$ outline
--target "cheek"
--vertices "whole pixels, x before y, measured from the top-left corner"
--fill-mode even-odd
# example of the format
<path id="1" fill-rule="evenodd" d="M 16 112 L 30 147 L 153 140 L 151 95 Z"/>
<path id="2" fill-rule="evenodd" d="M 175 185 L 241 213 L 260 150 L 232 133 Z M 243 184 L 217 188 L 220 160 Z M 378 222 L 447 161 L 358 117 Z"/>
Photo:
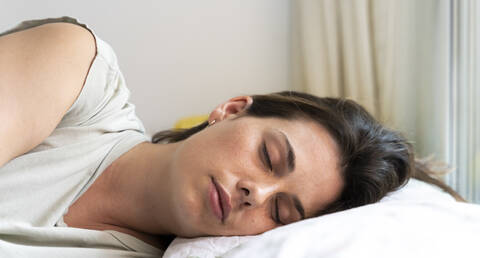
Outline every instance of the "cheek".
<path id="1" fill-rule="evenodd" d="M 232 235 L 254 235 L 259 234 L 274 228 L 278 226 L 269 218 L 270 217 L 265 216 L 265 212 L 260 210 L 250 210 L 243 212 L 235 222 L 232 231 Z"/>
<path id="2" fill-rule="evenodd" d="M 205 172 L 211 172 L 222 168 L 233 160 L 233 157 L 239 157 L 239 156 L 247 142 L 241 137 L 241 133 L 234 130 L 227 126 L 223 129 L 219 123 L 218 128 L 210 128 L 209 131 L 202 131 L 186 139 L 178 152 L 176 166 L 181 169 L 183 173 L 192 173 L 204 171 Z"/>

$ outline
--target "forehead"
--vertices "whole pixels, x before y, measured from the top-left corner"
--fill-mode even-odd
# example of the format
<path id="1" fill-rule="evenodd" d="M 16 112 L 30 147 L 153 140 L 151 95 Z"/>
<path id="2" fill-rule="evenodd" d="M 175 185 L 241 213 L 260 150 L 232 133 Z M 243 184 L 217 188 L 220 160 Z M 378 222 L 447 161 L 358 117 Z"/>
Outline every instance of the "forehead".
<path id="1" fill-rule="evenodd" d="M 337 143 L 327 130 L 317 122 L 306 119 L 287 120 L 279 119 L 275 119 L 269 122 L 265 130 L 277 135 L 277 137 L 282 138 L 282 132 L 286 136 L 295 153 L 295 170 L 286 177 L 285 182 L 287 191 L 296 194 L 304 206 L 307 218 L 314 215 L 319 210 L 335 200 L 340 193 L 343 186 L 339 165 L 339 153 Z"/>

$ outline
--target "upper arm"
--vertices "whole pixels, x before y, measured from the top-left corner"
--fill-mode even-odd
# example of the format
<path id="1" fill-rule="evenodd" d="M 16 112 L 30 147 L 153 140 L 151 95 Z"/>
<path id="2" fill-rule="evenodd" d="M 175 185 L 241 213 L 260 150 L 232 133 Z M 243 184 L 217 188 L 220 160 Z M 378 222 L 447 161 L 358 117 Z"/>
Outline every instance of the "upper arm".
<path id="1" fill-rule="evenodd" d="M 65 23 L 51 23 L 0 37 L 0 167 L 9 160 L 30 150 L 39 144 L 50 135 L 80 93 L 96 51 L 94 38 L 89 31 L 77 25 Z"/>

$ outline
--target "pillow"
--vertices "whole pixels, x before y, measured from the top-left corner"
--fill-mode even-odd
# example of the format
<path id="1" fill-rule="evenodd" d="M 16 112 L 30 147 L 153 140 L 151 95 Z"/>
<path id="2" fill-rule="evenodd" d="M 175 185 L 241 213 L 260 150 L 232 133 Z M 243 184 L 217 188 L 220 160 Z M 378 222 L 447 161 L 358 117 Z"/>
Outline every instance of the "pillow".
<path id="1" fill-rule="evenodd" d="M 258 236 L 232 236 L 228 237 L 222 236 L 224 237 L 202 237 L 190 239 L 184 238 L 175 238 L 173 242 L 169 246 L 163 256 L 163 258 L 206 258 L 214 258 L 219 256 L 229 251 L 243 243 Z"/>
<path id="2" fill-rule="evenodd" d="M 191 257 L 227 257 L 231 258 L 244 257 L 387 257 L 478 257 L 478 239 L 480 239 L 480 205 L 456 202 L 452 197 L 435 186 L 413 179 L 404 187 L 389 194 L 377 203 L 302 221 L 274 229 L 256 236 L 242 237 L 209 237 L 193 239 L 176 238 L 166 251 L 164 257 L 168 258 Z"/>

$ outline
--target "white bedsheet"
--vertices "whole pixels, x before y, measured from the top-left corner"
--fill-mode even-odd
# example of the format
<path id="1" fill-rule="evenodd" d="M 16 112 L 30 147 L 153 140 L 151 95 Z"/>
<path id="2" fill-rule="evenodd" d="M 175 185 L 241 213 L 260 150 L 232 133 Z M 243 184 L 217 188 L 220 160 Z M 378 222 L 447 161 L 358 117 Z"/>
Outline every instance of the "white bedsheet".
<path id="1" fill-rule="evenodd" d="M 190 240 L 177 237 L 164 254 L 165 258 L 196 257 L 225 257 L 229 258 L 248 257 L 349 257 L 416 258 L 435 257 L 476 258 L 480 257 L 480 205 L 456 202 L 448 195 L 431 186 L 412 179 L 406 187 L 385 197 L 381 202 L 295 223 L 252 237 L 209 237 Z"/>

